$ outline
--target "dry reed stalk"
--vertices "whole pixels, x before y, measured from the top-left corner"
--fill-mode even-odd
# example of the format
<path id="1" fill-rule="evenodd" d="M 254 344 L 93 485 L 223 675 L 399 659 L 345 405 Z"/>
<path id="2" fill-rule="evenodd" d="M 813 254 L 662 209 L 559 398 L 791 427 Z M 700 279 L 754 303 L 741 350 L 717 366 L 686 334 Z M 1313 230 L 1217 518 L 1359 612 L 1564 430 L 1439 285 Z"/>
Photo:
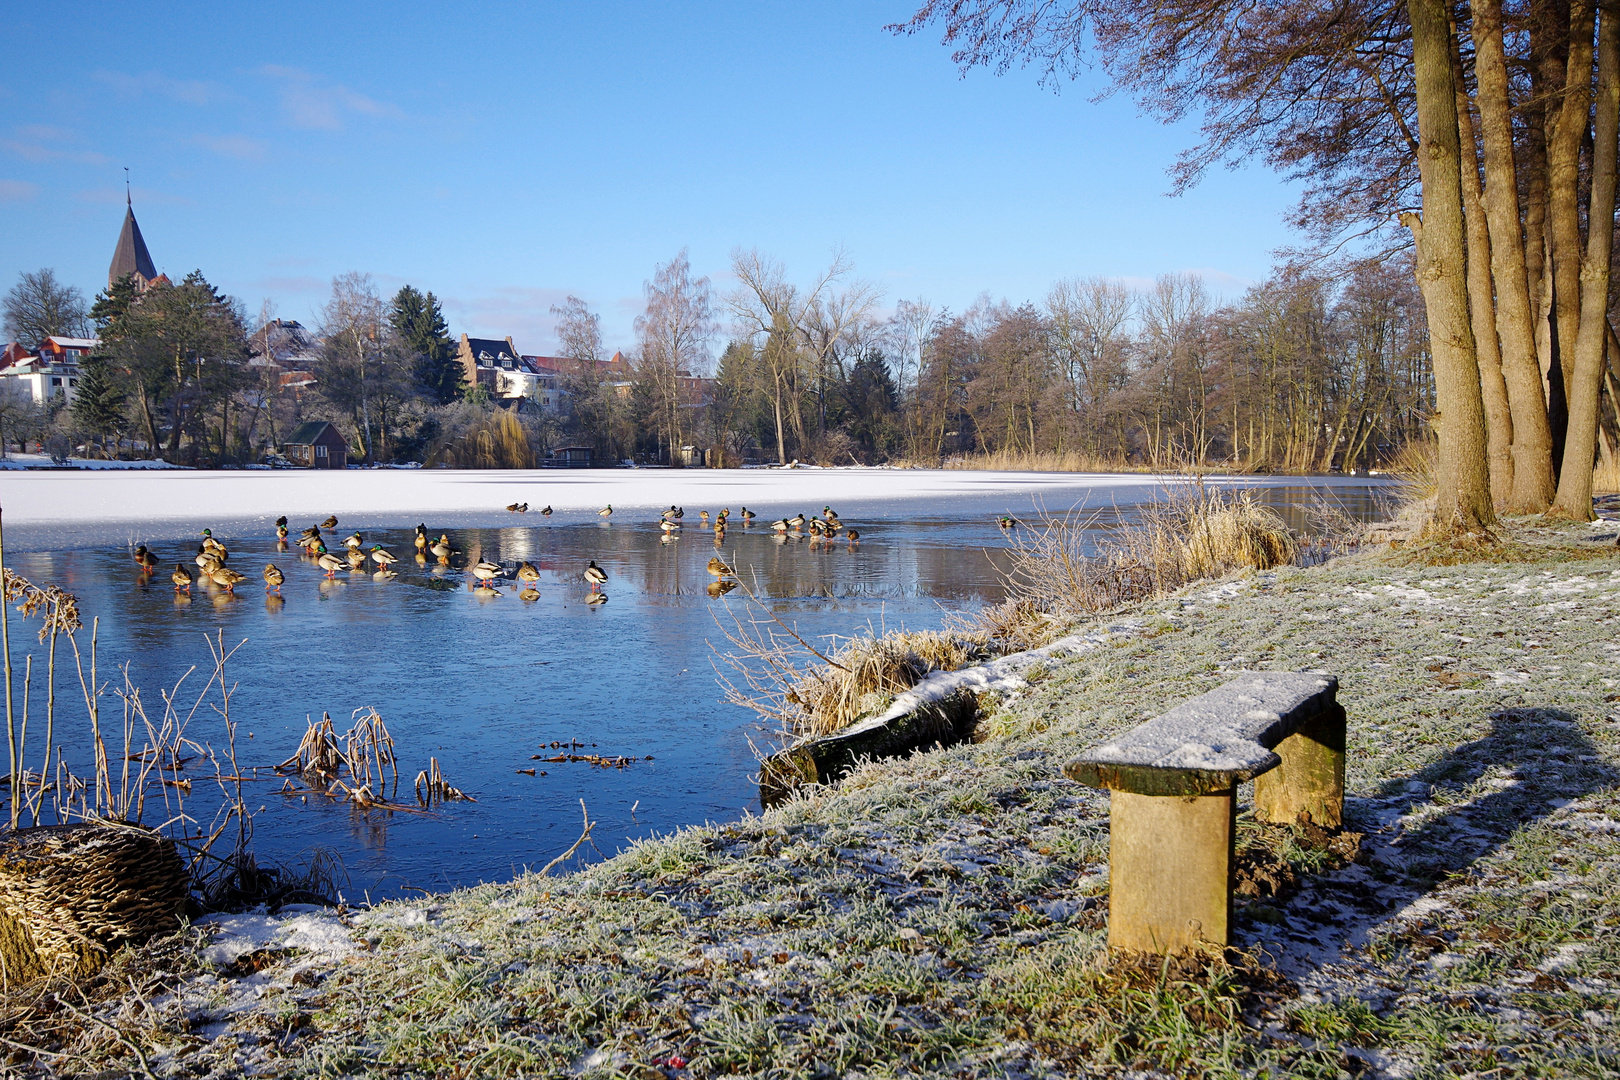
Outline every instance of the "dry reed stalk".
<path id="1" fill-rule="evenodd" d="M 1131 462 L 1122 457 L 1111 457 L 1080 451 L 1035 451 L 1003 449 L 947 458 L 941 465 L 945 470 L 976 470 L 981 471 L 1099 473 L 1148 472 L 1157 470 L 1149 465 Z"/>
<path id="2" fill-rule="evenodd" d="M 476 800 L 452 786 L 445 780 L 436 758 L 430 757 L 429 767 L 421 771 L 416 778 L 415 785 L 416 798 L 423 808 L 431 807 L 435 802 L 458 800 L 472 801 Z"/>

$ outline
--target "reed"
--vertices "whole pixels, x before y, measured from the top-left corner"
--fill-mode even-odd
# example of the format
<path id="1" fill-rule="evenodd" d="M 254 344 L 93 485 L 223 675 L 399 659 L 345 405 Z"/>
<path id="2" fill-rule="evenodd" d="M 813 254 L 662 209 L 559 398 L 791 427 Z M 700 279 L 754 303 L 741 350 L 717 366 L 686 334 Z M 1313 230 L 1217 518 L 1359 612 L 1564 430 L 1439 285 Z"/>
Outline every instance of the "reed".
<path id="1" fill-rule="evenodd" d="M 1082 451 L 1066 451 L 1062 450 L 1040 451 L 1002 449 L 956 456 L 946 459 L 940 467 L 949 470 L 1032 472 L 1108 473 L 1135 472 L 1143 473 L 1159 471 L 1165 466 L 1127 460 L 1122 456 L 1105 456 Z"/>
<path id="2" fill-rule="evenodd" d="M 436 803 L 455 800 L 476 801 L 475 799 L 449 784 L 444 777 L 440 766 L 436 758 L 430 757 L 429 767 L 418 774 L 415 780 L 415 794 L 420 805 L 425 808 L 430 808 Z"/>

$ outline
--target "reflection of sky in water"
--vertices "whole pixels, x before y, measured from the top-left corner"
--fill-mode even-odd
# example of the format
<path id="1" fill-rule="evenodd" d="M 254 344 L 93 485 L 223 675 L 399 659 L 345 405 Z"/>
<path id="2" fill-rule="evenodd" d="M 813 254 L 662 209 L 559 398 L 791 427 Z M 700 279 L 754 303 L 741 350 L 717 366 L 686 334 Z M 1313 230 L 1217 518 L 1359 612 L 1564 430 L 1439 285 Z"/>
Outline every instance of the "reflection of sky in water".
<path id="1" fill-rule="evenodd" d="M 139 584 L 126 550 L 97 548 L 19 555 L 8 560 L 21 574 L 77 593 L 86 616 L 99 615 L 103 678 L 126 659 L 148 705 L 194 665 L 180 699 L 189 707 L 211 668 L 204 636 L 223 632 L 227 648 L 246 638 L 229 670 L 243 764 L 271 765 L 293 754 L 309 718 L 329 712 L 341 732 L 353 710 L 375 705 L 397 742 L 405 802 L 412 776 L 434 755 L 450 781 L 478 799 L 429 815 L 352 812 L 347 806 L 277 796 L 280 780 L 250 785 L 250 805 L 257 810 L 255 845 L 262 857 L 291 861 L 318 844 L 339 852 L 351 875 L 350 895 L 381 895 L 506 877 L 524 865 L 541 866 L 578 836 L 581 798 L 599 824 L 593 837 L 601 854 L 614 853 L 626 840 L 700 821 L 735 818 L 754 803 L 753 716 L 720 702 L 711 643 L 726 647 L 715 617 L 750 616 L 740 591 L 715 601 L 705 593 L 715 544 L 690 507 L 681 540 L 664 544 L 650 512 L 616 514 L 612 524 L 556 524 L 531 514 L 504 527 L 452 531 L 467 560 L 532 561 L 542 570 L 541 600 L 525 603 L 511 586 L 492 599 L 471 594 L 461 572 L 413 564 L 408 528 L 366 534 L 403 557 L 401 576 L 388 582 L 346 573 L 328 582 L 313 563 L 261 536 L 225 535 L 233 566 L 250 576 L 235 598 L 199 584 L 189 598 L 172 593 L 167 573 L 196 550 L 191 540 L 152 543 L 164 565 L 148 584 Z M 1028 501 L 1002 488 L 939 504 L 844 505 L 836 508 L 863 535 L 859 547 L 776 539 L 764 521 L 800 508 L 762 507 L 753 529 L 732 528 L 721 551 L 782 620 L 807 638 L 896 627 L 927 628 L 1001 597 L 1006 540 L 993 523 L 997 511 L 1033 517 Z M 577 740 L 590 752 L 643 758 L 624 770 L 532 761 L 555 740 Z M 1307 529 L 1319 491 L 1274 483 L 1260 492 L 1296 528 Z M 84 723 L 69 665 L 58 675 L 59 742 L 74 739 Z M 1353 518 L 1370 515 L 1374 489 L 1340 480 L 1331 498 Z M 608 572 L 608 604 L 588 606 L 580 572 L 592 558 Z M 1129 514 L 1128 497 L 1152 497 L 1153 487 L 1109 491 L 1098 524 Z M 223 744 L 218 719 L 206 704 L 190 723 L 194 739 Z M 272 559 L 287 573 L 283 600 L 265 597 L 258 571 Z M 35 627 L 12 621 L 16 657 L 33 644 Z M 190 811 L 207 821 L 210 796 L 198 785 Z M 117 698 L 108 698 L 103 715 L 119 712 Z"/>

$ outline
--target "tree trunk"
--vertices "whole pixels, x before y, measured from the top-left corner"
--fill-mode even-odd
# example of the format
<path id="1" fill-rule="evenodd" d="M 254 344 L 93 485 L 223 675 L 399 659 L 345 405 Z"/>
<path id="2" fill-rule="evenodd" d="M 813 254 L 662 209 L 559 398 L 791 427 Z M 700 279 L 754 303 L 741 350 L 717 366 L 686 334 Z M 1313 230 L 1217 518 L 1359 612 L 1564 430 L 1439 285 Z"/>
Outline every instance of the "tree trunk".
<path id="1" fill-rule="evenodd" d="M 1521 237 L 1517 178 L 1500 0 L 1474 0 L 1472 26 L 1479 112 L 1486 183 L 1482 200 L 1489 231 L 1491 268 L 1496 300 L 1496 326 L 1512 422 L 1513 485 L 1506 509 L 1514 513 L 1539 513 L 1547 508 L 1553 495 L 1552 442 L 1536 344 L 1525 244 Z M 1540 243 L 1540 227 L 1534 230 L 1536 243 Z"/>
<path id="2" fill-rule="evenodd" d="M 1450 29 L 1452 69 L 1459 128 L 1459 180 L 1462 194 L 1467 246 L 1466 269 L 1471 322 L 1487 426 L 1487 457 L 1490 489 L 1494 506 L 1505 509 L 1509 504 L 1514 484 L 1514 464 L 1512 449 L 1515 433 L 1496 329 L 1496 304 L 1493 295 L 1491 265 L 1493 247 L 1482 203 L 1475 130 L 1464 80 L 1455 25 Z"/>
<path id="3" fill-rule="evenodd" d="M 1460 154 L 1447 5 L 1443 0 L 1413 0 L 1409 5 L 1412 27 L 1423 215 L 1407 212 L 1402 220 L 1412 231 L 1417 247 L 1417 277 L 1428 317 L 1439 418 L 1438 493 L 1434 523 L 1445 529 L 1472 531 L 1494 522 L 1486 460 L 1486 433 L 1478 367 L 1468 313 L 1459 163 Z"/>
<path id="4" fill-rule="evenodd" d="M 1569 384 L 1569 425 L 1554 511 L 1579 522 L 1593 520 L 1592 491 L 1599 399 L 1603 379 L 1615 204 L 1616 158 L 1620 151 L 1620 0 L 1603 0 L 1599 31 L 1598 64 L 1589 213 L 1589 235 L 1580 268 L 1579 327 L 1574 346 Z M 1572 40 L 1571 74 L 1573 83 L 1575 45 Z"/>
<path id="5" fill-rule="evenodd" d="M 1547 182 L 1553 306 L 1551 327 L 1560 366 L 1556 374 L 1566 408 L 1575 366 L 1575 344 L 1580 331 L 1582 256 L 1579 197 L 1581 143 L 1587 133 L 1591 96 L 1592 41 L 1595 11 L 1592 0 L 1573 0 L 1568 9 L 1567 50 L 1561 102 L 1549 107 Z"/>

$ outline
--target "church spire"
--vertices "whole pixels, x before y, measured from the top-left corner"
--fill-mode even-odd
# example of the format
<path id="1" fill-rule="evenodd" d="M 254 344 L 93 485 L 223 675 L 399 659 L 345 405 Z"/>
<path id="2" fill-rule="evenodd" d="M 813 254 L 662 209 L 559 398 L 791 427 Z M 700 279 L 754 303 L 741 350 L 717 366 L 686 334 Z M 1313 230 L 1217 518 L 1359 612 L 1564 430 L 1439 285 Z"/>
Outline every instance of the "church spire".
<path id="1" fill-rule="evenodd" d="M 144 290 L 158 275 L 133 212 L 126 168 L 126 214 L 109 271 L 109 288 L 120 279 L 134 275 L 138 289 Z"/>

